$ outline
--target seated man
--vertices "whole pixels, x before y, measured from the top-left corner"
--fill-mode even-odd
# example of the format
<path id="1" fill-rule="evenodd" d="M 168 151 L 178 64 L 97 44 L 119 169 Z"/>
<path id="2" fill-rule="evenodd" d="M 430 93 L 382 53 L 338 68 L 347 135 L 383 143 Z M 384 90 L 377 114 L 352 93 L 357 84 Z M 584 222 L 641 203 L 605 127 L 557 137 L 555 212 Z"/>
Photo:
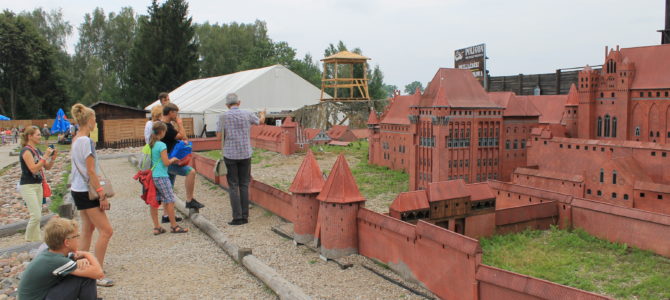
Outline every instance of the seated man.
<path id="1" fill-rule="evenodd" d="M 77 251 L 80 236 L 77 221 L 61 218 L 52 218 L 44 228 L 44 240 L 49 249 L 39 254 L 27 267 L 21 275 L 18 291 L 18 298 L 22 300 L 41 299 L 91 299 L 95 300 L 97 296 L 96 279 L 102 279 L 104 275 L 103 271 L 95 256 L 88 252 Z"/>

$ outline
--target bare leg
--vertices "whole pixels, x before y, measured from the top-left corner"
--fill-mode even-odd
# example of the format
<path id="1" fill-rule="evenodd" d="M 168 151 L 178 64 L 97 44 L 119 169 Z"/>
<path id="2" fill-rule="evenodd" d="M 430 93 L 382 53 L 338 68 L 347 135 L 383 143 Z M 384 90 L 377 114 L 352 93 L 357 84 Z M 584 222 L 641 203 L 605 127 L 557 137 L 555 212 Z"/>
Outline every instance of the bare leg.
<path id="1" fill-rule="evenodd" d="M 194 195 L 194 189 L 196 172 L 193 168 L 186 177 L 185 180 L 185 184 L 186 194 L 187 198 L 186 201 L 190 201 L 192 200 Z"/>
<path id="2" fill-rule="evenodd" d="M 81 230 L 82 234 L 79 249 L 83 251 L 89 251 L 93 232 L 95 228 L 89 217 L 88 212 L 91 208 L 86 210 L 80 210 L 80 216 L 82 221 Z"/>
<path id="3" fill-rule="evenodd" d="M 95 245 L 95 256 L 103 267 L 104 259 L 109 241 L 112 238 L 113 230 L 106 213 L 98 208 L 93 208 L 86 210 L 90 220 L 98 231 L 99 235 L 97 241 Z"/>
<path id="4" fill-rule="evenodd" d="M 156 208 L 150 207 L 150 213 L 152 220 L 154 228 L 156 228 L 160 227 L 160 225 L 158 221 L 158 208 Z"/>
<path id="5" fill-rule="evenodd" d="M 165 203 L 164 205 L 165 211 L 166 211 L 170 221 L 171 227 L 174 228 L 177 226 L 176 219 L 175 221 L 175 216 L 174 203 Z"/>

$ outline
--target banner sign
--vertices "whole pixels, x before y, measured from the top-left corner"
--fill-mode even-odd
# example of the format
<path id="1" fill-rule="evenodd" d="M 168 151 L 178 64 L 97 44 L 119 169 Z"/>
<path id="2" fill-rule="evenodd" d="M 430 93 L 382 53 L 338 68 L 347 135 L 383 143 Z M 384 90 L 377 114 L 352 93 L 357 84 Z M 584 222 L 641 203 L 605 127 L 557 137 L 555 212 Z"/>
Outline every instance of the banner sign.
<path id="1" fill-rule="evenodd" d="M 455 50 L 454 55 L 455 68 L 462 69 L 466 69 L 471 70 L 475 78 L 477 78 L 484 87 L 486 87 L 486 54 L 485 43 L 461 49 Z"/>

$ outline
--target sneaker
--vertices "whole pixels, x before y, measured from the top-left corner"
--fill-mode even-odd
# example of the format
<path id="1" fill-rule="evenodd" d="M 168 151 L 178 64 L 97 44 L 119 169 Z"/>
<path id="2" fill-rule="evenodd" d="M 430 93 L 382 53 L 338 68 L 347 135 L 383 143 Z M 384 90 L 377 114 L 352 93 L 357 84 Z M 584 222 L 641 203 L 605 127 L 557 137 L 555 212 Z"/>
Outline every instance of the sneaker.
<path id="1" fill-rule="evenodd" d="M 186 208 L 193 208 L 197 209 L 204 208 L 205 206 L 197 201 L 194 197 L 193 199 L 185 204 Z"/>
<path id="2" fill-rule="evenodd" d="M 234 226 L 246 224 L 248 223 L 248 220 L 246 219 L 233 219 L 232 221 L 228 222 L 229 225 Z"/>
<path id="3" fill-rule="evenodd" d="M 170 222 L 169 217 L 164 215 L 163 217 L 162 215 L 162 223 L 168 223 Z M 181 217 L 177 216 L 175 216 L 175 221 L 177 222 L 181 222 L 183 219 Z"/>
<path id="4" fill-rule="evenodd" d="M 110 279 L 106 277 L 105 278 L 96 280 L 96 284 L 99 286 L 106 287 L 110 287 L 114 285 L 114 282 Z"/>

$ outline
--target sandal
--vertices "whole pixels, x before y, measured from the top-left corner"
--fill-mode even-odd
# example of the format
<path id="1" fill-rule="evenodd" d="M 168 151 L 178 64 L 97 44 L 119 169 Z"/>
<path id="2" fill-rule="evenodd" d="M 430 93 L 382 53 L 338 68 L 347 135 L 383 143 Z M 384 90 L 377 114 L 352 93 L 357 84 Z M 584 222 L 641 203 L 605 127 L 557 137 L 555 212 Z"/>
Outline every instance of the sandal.
<path id="1" fill-rule="evenodd" d="M 171 233 L 187 233 L 189 231 L 188 228 L 185 229 L 178 225 L 174 227 L 171 227 Z"/>
<path id="2" fill-rule="evenodd" d="M 155 227 L 157 228 L 153 228 L 153 235 L 159 235 L 164 233 L 167 231 L 164 228 L 160 227 Z"/>

